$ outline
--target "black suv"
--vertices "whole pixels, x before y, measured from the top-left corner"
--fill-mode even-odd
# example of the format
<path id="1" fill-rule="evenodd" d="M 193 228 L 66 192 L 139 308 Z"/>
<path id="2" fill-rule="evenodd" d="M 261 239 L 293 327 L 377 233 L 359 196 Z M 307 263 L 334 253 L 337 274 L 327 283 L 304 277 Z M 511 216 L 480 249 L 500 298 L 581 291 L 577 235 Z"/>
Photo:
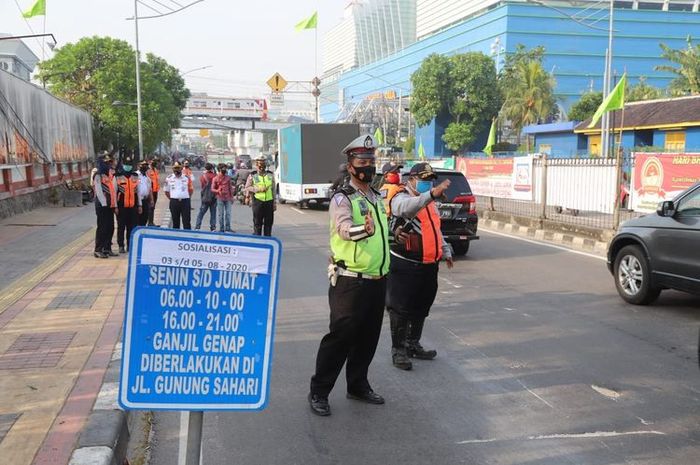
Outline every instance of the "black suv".
<path id="1" fill-rule="evenodd" d="M 476 209 L 476 198 L 472 193 L 471 188 L 465 176 L 460 171 L 443 169 L 434 169 L 438 176 L 433 185 L 437 185 L 448 178 L 451 183 L 445 194 L 445 199 L 436 202 L 441 218 L 441 229 L 446 241 L 452 245 L 455 255 L 467 255 L 471 240 L 478 240 L 477 232 L 478 220 Z"/>
<path id="2" fill-rule="evenodd" d="M 609 246 L 608 253 L 608 268 L 614 277 L 617 291 L 624 300 L 633 304 L 644 305 L 653 302 L 663 289 L 669 288 L 692 293 L 700 294 L 700 182 L 681 194 L 672 201 L 665 201 L 660 204 L 657 213 L 630 220 L 623 224 Z"/>

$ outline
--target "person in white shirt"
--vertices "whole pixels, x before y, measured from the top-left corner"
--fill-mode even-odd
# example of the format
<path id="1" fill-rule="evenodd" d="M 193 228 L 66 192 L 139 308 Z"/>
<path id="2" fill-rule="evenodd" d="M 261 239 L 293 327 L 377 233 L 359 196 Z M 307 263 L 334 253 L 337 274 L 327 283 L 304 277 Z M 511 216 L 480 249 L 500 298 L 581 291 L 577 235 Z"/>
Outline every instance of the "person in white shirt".
<path id="1" fill-rule="evenodd" d="M 140 161 L 138 173 L 139 180 L 138 195 L 141 200 L 142 208 L 142 212 L 139 216 L 137 226 L 147 226 L 150 211 L 154 206 L 153 197 L 152 182 L 147 173 L 149 166 L 148 161 Z"/>
<path id="2" fill-rule="evenodd" d="M 191 230 L 191 213 L 190 209 L 191 201 L 191 196 L 193 192 L 193 186 L 191 178 L 183 174 L 182 167 L 178 161 L 173 166 L 173 173 L 166 178 L 164 192 L 170 203 L 169 207 L 171 212 L 172 224 L 174 229 L 180 229 L 181 219 L 182 221 L 183 229 Z"/>

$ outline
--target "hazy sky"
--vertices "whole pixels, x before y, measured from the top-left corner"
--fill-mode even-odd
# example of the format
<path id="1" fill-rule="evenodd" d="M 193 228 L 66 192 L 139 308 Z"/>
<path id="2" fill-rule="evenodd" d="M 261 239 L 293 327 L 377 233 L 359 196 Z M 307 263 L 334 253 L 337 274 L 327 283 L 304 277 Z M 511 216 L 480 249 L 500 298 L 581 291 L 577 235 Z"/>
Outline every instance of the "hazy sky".
<path id="1" fill-rule="evenodd" d="M 294 25 L 318 9 L 319 15 L 318 44 L 318 73 L 321 74 L 322 35 L 342 19 L 343 8 L 349 0 L 206 0 L 188 9 L 168 17 L 139 21 L 141 52 L 152 52 L 164 58 L 183 72 L 211 64 L 212 68 L 186 75 L 187 84 L 192 91 L 206 91 L 211 94 L 240 96 L 259 95 L 267 89 L 265 82 L 274 72 L 280 72 L 287 80 L 311 80 L 314 74 L 314 30 L 295 33 Z M 133 15 L 134 5 L 133 0 L 47 0 L 46 31 L 55 35 L 59 45 L 75 41 L 84 36 L 108 36 L 123 39 L 134 45 L 134 23 L 124 19 Z M 44 17 L 37 17 L 24 21 L 17 5 L 23 10 L 29 8 L 36 0 L 0 0 L 0 32 L 18 35 L 30 33 L 29 26 L 37 33 L 43 32 Z M 25 39 L 27 43 L 40 58 L 42 49 L 35 39 Z M 139 17 L 154 13 L 140 5 Z M 147 4 L 158 7 L 155 0 L 142 0 Z M 174 0 L 184 6 L 194 0 Z M 162 3 L 174 5 L 170 0 L 156 0 Z"/>

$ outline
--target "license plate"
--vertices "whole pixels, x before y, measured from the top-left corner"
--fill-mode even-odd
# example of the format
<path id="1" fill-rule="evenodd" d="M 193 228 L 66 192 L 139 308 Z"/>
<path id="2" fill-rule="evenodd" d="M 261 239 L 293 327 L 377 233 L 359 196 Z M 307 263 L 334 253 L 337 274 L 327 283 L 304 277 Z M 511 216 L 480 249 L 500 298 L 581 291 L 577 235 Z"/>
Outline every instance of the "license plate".
<path id="1" fill-rule="evenodd" d="M 440 210 L 440 217 L 443 218 L 452 218 L 452 210 Z"/>

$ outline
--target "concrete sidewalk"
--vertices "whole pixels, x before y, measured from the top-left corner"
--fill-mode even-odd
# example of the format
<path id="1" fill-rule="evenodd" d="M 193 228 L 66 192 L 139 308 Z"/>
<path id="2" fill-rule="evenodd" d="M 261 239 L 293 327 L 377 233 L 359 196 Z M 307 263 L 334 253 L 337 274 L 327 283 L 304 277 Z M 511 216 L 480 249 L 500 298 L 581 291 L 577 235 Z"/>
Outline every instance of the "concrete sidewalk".
<path id="1" fill-rule="evenodd" d="M 122 327 L 127 255 L 98 260 L 92 256 L 94 232 L 91 228 L 24 275 L 5 287 L 0 302 L 0 420 L 0 455 L 2 464 L 68 464 L 81 432 L 92 410 L 114 351 Z M 0 228 L 0 244 L 7 244 L 15 232 L 10 228 Z M 159 202 L 156 221 L 161 221 L 167 202 Z"/>

